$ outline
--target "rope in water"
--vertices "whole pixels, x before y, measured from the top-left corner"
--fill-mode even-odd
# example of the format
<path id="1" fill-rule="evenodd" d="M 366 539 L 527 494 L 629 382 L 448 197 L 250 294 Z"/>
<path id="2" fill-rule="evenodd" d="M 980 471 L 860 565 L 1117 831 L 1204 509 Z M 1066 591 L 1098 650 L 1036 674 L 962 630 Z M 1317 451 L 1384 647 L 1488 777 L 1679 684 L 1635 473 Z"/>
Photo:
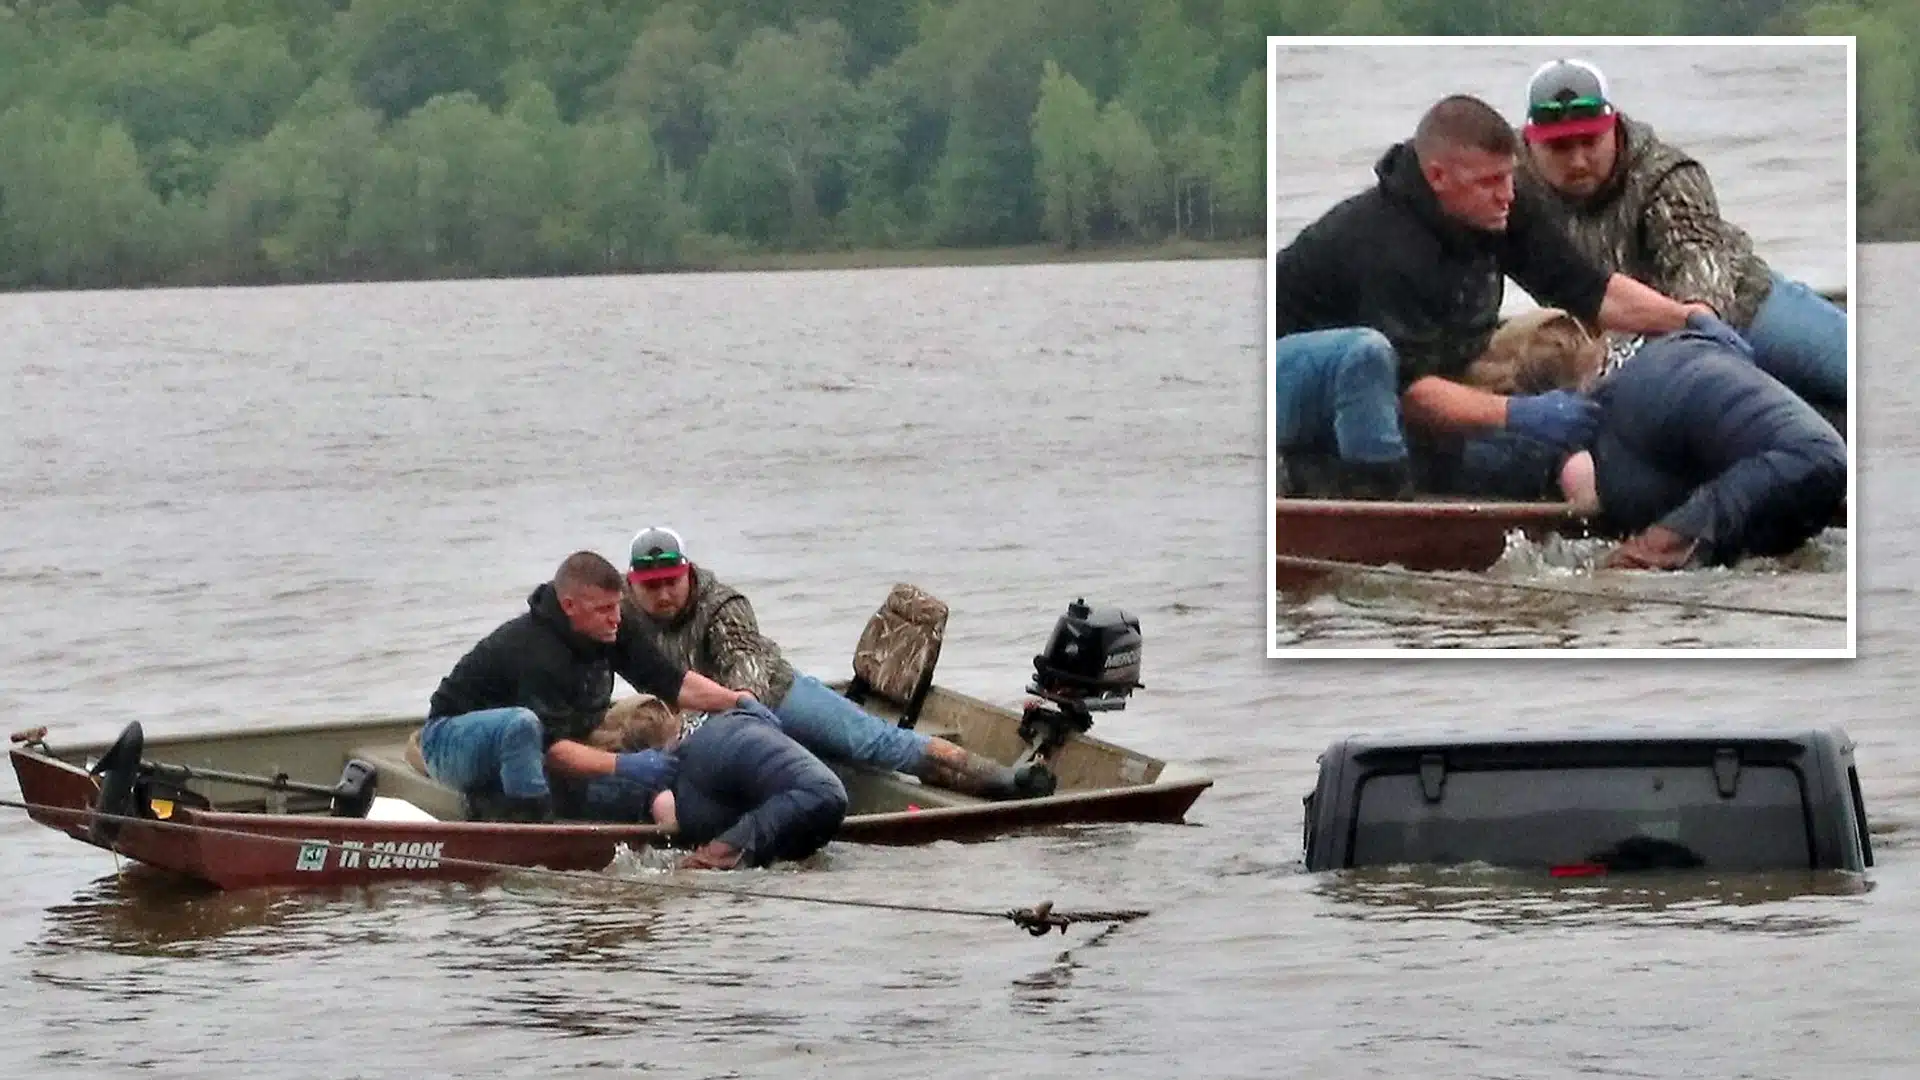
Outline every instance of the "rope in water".
<path id="1" fill-rule="evenodd" d="M 1313 570 L 1356 573 L 1429 583 L 1440 583 L 1528 592 L 1608 602 L 1624 605 L 1639 604 L 1667 605 L 1707 611 L 1796 618 L 1844 623 L 1848 621 L 1847 615 L 1754 605 L 1725 603 L 1690 598 L 1631 594 L 1612 591 L 1587 590 L 1434 571 L 1419 571 L 1296 555 L 1276 554 L 1278 564 Z"/>
<path id="2" fill-rule="evenodd" d="M 440 857 L 439 865 L 501 873 L 516 873 L 578 881 L 741 897 L 914 913 L 1009 920 L 1039 937 L 1057 928 L 1064 936 L 1067 926 L 1079 923 L 1123 923 L 1146 917 L 1147 910 L 1130 909 L 1069 912 L 1053 911 L 1051 900 L 1029 908 L 990 910 L 818 896 L 608 876 L 592 872 L 559 870 L 453 857 Z M 344 844 L 206 825 L 122 815 L 0 798 L 0 807 L 85 821 L 131 822 L 145 827 L 192 832 L 309 847 L 323 847 L 331 851 L 347 850 Z"/>

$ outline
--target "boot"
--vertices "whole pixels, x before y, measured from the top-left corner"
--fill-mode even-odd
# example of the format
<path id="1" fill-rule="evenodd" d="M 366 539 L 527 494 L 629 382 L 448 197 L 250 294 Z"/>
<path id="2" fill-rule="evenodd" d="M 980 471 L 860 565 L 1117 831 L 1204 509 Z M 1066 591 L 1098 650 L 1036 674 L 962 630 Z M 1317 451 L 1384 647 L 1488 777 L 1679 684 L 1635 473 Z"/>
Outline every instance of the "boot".
<path id="1" fill-rule="evenodd" d="M 1332 455 L 1307 451 L 1281 451 L 1277 453 L 1276 486 L 1279 496 L 1301 498 L 1332 498 L 1338 496 L 1339 481 L 1335 472 L 1336 460 Z"/>
<path id="2" fill-rule="evenodd" d="M 1016 770 L 969 751 L 947 740 L 935 738 L 929 743 L 926 754 L 915 773 L 925 781 L 962 793 L 993 800 L 1036 798 L 1052 795 L 1057 787 L 1056 777 L 1042 764 L 1033 763 Z"/>
<path id="3" fill-rule="evenodd" d="M 1328 453 L 1308 451 L 1293 451 L 1281 455 L 1278 466 L 1278 490 L 1283 495 L 1304 498 L 1407 501 L 1415 497 L 1416 488 L 1410 462 L 1404 458 L 1383 462 L 1346 461 Z"/>
<path id="4" fill-rule="evenodd" d="M 498 790 L 467 794 L 468 820 L 510 823 L 548 823 L 557 820 L 551 797 L 547 795 L 519 798 L 507 796 Z"/>
<path id="5" fill-rule="evenodd" d="M 723 842 L 716 840 L 703 845 L 682 858 L 676 866 L 680 869 L 731 870 L 739 866 L 742 856 L 742 852 Z"/>
<path id="6" fill-rule="evenodd" d="M 1342 496 L 1350 499 L 1391 501 L 1410 500 L 1416 495 L 1411 468 L 1407 459 L 1401 458 L 1385 462 L 1363 462 L 1340 460 L 1335 468 L 1339 478 L 1338 487 Z"/>

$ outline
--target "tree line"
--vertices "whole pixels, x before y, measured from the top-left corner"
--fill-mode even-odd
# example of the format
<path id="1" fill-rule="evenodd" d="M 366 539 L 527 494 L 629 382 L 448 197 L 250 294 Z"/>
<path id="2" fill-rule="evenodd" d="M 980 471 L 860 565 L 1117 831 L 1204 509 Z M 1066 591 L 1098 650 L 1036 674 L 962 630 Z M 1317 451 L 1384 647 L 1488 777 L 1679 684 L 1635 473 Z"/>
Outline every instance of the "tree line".
<path id="1" fill-rule="evenodd" d="M 1256 238 L 1264 232 L 1265 38 L 1268 34 L 1813 33 L 1858 35 L 1862 239 L 1920 238 L 1920 103 L 1911 46 L 1920 46 L 1920 5 L 1906 0 L 1734 0 L 1710 5 L 1644 0 L 1572 7 L 1533 0 L 463 0 L 10 0 L 0 25 L 0 287 L 80 287 L 638 271 L 705 265 L 749 253 L 1051 244 L 1064 249 Z"/>

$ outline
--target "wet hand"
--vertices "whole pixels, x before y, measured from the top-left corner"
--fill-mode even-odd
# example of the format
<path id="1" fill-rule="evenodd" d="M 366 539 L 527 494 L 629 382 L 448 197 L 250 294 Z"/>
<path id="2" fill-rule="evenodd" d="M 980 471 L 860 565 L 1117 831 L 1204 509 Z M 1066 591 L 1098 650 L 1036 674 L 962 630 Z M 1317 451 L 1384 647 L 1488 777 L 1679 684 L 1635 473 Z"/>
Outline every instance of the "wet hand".
<path id="1" fill-rule="evenodd" d="M 1542 394 L 1510 397 L 1507 401 L 1506 429 L 1516 434 L 1569 450 L 1582 449 L 1590 443 L 1597 428 L 1601 412 L 1599 405 L 1591 399 L 1575 391 L 1555 390 Z"/>
<path id="2" fill-rule="evenodd" d="M 1605 558 L 1601 566 L 1606 569 L 1672 570 L 1684 569 L 1691 561 L 1697 542 L 1659 525 L 1654 525 L 1625 541 Z"/>

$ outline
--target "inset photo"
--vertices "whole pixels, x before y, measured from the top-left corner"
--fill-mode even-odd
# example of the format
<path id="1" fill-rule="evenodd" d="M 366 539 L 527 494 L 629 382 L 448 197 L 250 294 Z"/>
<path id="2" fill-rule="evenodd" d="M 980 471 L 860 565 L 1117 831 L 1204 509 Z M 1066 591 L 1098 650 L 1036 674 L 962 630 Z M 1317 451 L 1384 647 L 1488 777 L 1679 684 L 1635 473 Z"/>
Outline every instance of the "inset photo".
<path id="1" fill-rule="evenodd" d="M 1855 286 L 1855 38 L 1268 38 L 1269 364 L 1269 656 L 1721 656 L 1851 658 L 1856 656 L 1853 431 L 1856 328 L 1847 308 Z"/>

